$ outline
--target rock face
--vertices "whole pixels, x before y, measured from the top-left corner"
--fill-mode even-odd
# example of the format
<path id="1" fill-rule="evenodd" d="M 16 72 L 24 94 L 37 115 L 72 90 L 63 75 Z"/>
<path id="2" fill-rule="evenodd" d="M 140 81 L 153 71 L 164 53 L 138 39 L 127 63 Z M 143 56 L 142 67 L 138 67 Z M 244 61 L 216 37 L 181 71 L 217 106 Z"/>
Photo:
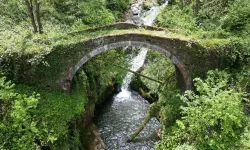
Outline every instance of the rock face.
<path id="1" fill-rule="evenodd" d="M 140 16 L 141 16 L 141 15 L 143 8 L 143 2 L 146 0 L 134 0 L 134 1 L 127 13 L 127 18 L 126 16 L 127 20 L 126 18 L 127 21 L 125 22 L 128 22 L 138 24 L 142 24 L 143 22 Z"/>
<path id="2" fill-rule="evenodd" d="M 131 17 L 131 18 L 133 22 L 133 23 L 138 24 L 143 24 L 143 20 L 141 19 L 142 18 L 136 15 L 134 16 Z"/>
<path id="3" fill-rule="evenodd" d="M 131 7 L 131 10 L 133 15 L 139 15 L 141 13 L 141 9 L 139 3 L 135 3 L 137 4 L 133 4 Z"/>
<path id="4" fill-rule="evenodd" d="M 107 149 L 105 147 L 105 145 L 99 134 L 98 130 L 99 129 L 93 128 L 91 132 L 91 138 L 89 139 L 90 141 L 90 148 L 88 149 L 93 150 L 103 150 Z"/>
<path id="5" fill-rule="evenodd" d="M 144 24 L 144 21 L 143 21 L 142 17 L 146 11 L 151 9 L 154 6 L 158 5 L 157 0 L 135 0 L 131 6 L 127 13 L 127 17 L 126 22 L 128 22 L 138 24 Z M 165 1 L 167 0 L 162 0 Z M 146 9 L 148 10 L 143 10 Z"/>

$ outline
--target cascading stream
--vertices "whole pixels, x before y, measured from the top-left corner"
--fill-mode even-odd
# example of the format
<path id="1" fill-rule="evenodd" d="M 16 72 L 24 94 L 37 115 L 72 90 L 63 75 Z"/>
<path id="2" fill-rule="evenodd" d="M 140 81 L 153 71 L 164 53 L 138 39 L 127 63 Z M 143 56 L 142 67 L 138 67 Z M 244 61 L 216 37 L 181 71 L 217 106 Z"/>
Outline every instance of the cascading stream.
<path id="1" fill-rule="evenodd" d="M 146 48 L 142 48 L 138 55 L 132 59 L 131 66 L 131 68 L 129 68 L 133 71 L 136 71 L 142 67 L 144 63 L 146 57 L 147 51 L 147 49 Z M 131 83 L 132 78 L 134 74 L 130 72 L 129 71 L 123 80 L 123 84 L 122 85 L 121 92 L 115 97 L 126 97 L 130 96 L 129 84 Z"/>
<path id="2" fill-rule="evenodd" d="M 129 85 L 131 81 L 134 74 L 128 72 L 126 76 L 123 81 L 121 92 L 114 96 L 112 100 L 102 108 L 101 114 L 98 118 L 96 123 L 99 129 L 99 132 L 108 150 L 120 149 L 121 150 L 144 150 L 153 149 L 155 143 L 157 138 L 157 134 L 156 130 L 160 127 L 160 124 L 156 118 L 152 118 L 145 128 L 141 132 L 137 137 L 135 142 L 126 143 L 128 136 L 132 134 L 139 126 L 142 122 L 146 114 L 149 110 L 149 103 L 138 94 L 137 92 L 130 90 Z M 145 18 L 141 18 L 145 25 L 152 25 L 156 17 L 160 12 L 162 8 L 166 7 L 167 2 L 160 6 L 154 6 L 148 11 L 144 13 Z M 136 71 L 142 67 L 144 63 L 148 51 L 146 48 L 142 48 L 136 57 L 131 60 L 131 70 Z"/>
<path id="3" fill-rule="evenodd" d="M 167 6 L 168 2 L 167 0 L 163 5 L 159 6 L 153 6 L 149 11 L 144 14 L 146 16 L 142 18 L 142 19 L 144 23 L 144 25 L 153 25 L 155 20 L 155 19 L 161 11 L 163 9 Z"/>
<path id="4" fill-rule="evenodd" d="M 161 10 L 167 6 L 168 2 L 167 0 L 163 5 L 159 6 L 152 6 L 152 8 L 144 13 L 144 17 L 142 17 L 143 23 L 145 25 L 153 25 L 156 17 L 157 17 Z M 141 48 L 141 50 L 138 55 L 134 58 L 132 59 L 131 68 L 130 68 L 132 71 L 136 71 L 142 67 L 144 63 L 147 53 L 148 49 L 146 48 Z M 134 74 L 130 72 L 129 71 L 123 81 L 122 88 L 121 94 L 120 92 L 118 95 L 119 96 L 125 96 L 124 92 L 125 93 L 127 94 L 129 93 L 128 88 L 132 78 Z M 142 3 L 142 1 L 139 1 L 139 3 Z"/>
<path id="5" fill-rule="evenodd" d="M 146 57 L 147 51 L 147 49 L 143 48 L 142 48 L 138 55 L 134 58 L 133 59 L 131 64 L 132 64 L 131 68 L 129 68 L 133 71 L 137 71 L 144 63 Z M 128 89 L 128 87 L 130 83 L 133 76 L 133 73 L 129 72 L 128 73 L 124 79 L 123 81 L 122 90 L 124 90 Z"/>

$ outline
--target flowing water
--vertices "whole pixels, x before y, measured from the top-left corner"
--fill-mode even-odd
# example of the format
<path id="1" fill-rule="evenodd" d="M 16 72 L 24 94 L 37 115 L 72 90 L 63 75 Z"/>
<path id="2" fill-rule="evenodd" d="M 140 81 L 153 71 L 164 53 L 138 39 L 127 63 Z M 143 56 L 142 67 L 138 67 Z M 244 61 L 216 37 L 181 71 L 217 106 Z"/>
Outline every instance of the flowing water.
<path id="1" fill-rule="evenodd" d="M 144 13 L 144 17 L 142 19 L 144 23 L 144 25 L 153 25 L 155 20 L 155 19 L 162 9 L 163 9 L 167 6 L 168 2 L 167 0 L 163 5 L 159 6 L 154 6 L 148 11 Z"/>
<path id="2" fill-rule="evenodd" d="M 97 123 L 98 129 L 99 127 L 99 132 L 108 150 L 113 150 L 117 149 L 126 150 L 137 150 L 135 149 L 143 150 L 152 149 L 157 138 L 156 130 L 159 128 L 159 123 L 156 118 L 152 118 L 151 120 L 138 136 L 137 141 L 132 143 L 125 142 L 129 136 L 139 127 L 143 120 L 147 111 L 149 110 L 149 103 L 144 99 L 136 92 L 129 89 L 129 84 L 133 76 L 133 73 L 127 73 L 126 77 L 124 78 L 122 87 L 121 92 L 114 96 L 112 100 L 101 110 L 101 114 L 98 118 Z M 143 65 L 147 53 L 147 49 L 142 48 L 138 55 L 132 59 L 131 64 L 131 70 L 136 71 Z"/>
<path id="3" fill-rule="evenodd" d="M 129 89 L 129 85 L 133 76 L 133 73 L 127 73 L 126 77 L 124 78 L 122 87 L 121 92 L 114 96 L 103 108 L 100 113 L 101 114 L 97 119 L 96 123 L 99 129 L 100 136 L 101 136 L 108 150 L 114 150 L 118 149 L 123 150 L 148 150 L 153 148 L 157 139 L 157 130 L 160 126 L 160 124 L 156 118 L 152 118 L 146 126 L 136 138 L 134 142 L 127 143 L 128 137 L 140 126 L 146 114 L 149 109 L 149 103 L 136 92 Z M 147 12 L 145 12 L 143 20 L 145 25 L 152 25 L 156 17 L 159 13 L 161 9 L 167 5 L 167 2 L 161 6 L 154 6 Z M 143 66 L 147 53 L 147 48 L 142 48 L 137 56 L 131 60 L 131 70 L 136 71 Z"/>

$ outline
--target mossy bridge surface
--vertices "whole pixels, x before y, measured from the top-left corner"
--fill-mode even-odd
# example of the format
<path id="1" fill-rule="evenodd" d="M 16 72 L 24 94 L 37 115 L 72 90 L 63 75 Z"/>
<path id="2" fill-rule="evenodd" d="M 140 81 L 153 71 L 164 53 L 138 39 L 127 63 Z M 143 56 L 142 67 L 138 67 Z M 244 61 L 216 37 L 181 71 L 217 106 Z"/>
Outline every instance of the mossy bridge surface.
<path id="1" fill-rule="evenodd" d="M 70 33 L 70 36 L 76 36 L 80 37 L 91 33 L 91 37 L 85 38 L 75 43 L 68 44 L 67 46 L 58 45 L 49 54 L 45 56 L 45 60 L 50 65 L 41 70 L 46 72 L 44 75 L 45 79 L 51 82 L 58 83 L 63 91 L 70 92 L 73 77 L 80 67 L 91 58 L 105 51 L 121 47 L 133 46 L 139 48 L 143 47 L 151 49 L 166 55 L 176 67 L 176 75 L 181 91 L 190 89 L 192 84 L 191 80 L 193 76 L 211 69 L 216 68 L 220 62 L 217 56 L 212 52 L 208 52 L 201 46 L 191 39 L 183 37 L 174 37 L 170 36 L 169 31 L 166 29 L 149 26 L 143 26 L 127 23 L 118 23 L 112 25 L 90 29 L 78 32 Z"/>

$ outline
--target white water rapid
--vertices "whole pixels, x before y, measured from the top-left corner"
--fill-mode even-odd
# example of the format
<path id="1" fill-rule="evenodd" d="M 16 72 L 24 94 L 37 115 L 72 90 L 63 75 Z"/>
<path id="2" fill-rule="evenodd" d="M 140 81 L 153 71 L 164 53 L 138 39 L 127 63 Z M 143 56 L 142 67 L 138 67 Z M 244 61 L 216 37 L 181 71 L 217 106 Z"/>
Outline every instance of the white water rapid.
<path id="1" fill-rule="evenodd" d="M 147 49 L 146 48 L 142 48 L 137 56 L 132 59 L 131 64 L 131 68 L 129 68 L 133 71 L 136 71 L 142 67 L 144 63 L 147 53 Z M 130 72 L 129 71 L 123 80 L 122 89 L 121 87 L 121 92 L 116 96 L 118 101 L 123 99 L 119 99 L 122 97 L 128 97 L 132 94 L 131 93 L 129 89 L 129 85 L 131 82 L 132 78 L 134 74 Z"/>
<path id="2" fill-rule="evenodd" d="M 148 11 L 144 13 L 144 17 L 142 19 L 144 23 L 144 25 L 153 25 L 156 18 L 158 16 L 161 11 L 162 10 L 167 6 L 168 2 L 167 0 L 163 5 L 159 6 L 152 6 L 152 8 Z"/>

